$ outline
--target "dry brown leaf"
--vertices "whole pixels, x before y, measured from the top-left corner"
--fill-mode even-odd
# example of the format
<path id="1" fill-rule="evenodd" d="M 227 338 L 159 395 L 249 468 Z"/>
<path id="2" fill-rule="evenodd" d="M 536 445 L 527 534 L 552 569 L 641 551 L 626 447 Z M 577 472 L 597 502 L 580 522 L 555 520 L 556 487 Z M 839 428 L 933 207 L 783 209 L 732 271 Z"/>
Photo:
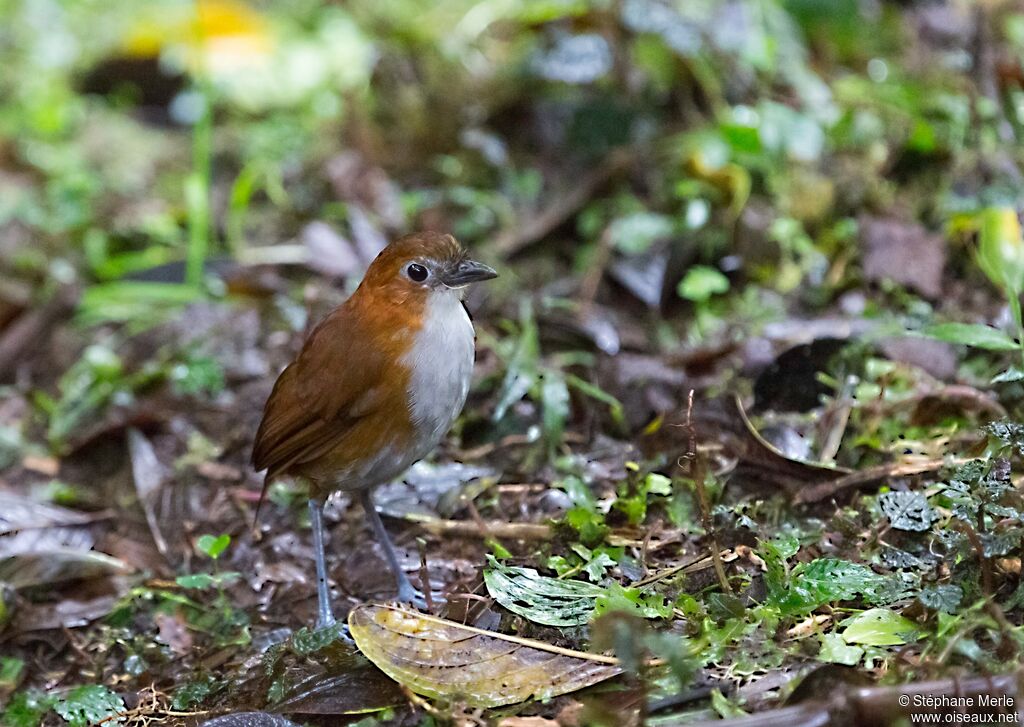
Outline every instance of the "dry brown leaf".
<path id="1" fill-rule="evenodd" d="M 544 699 L 581 689 L 618 674 L 620 670 L 616 658 L 565 649 L 541 642 L 478 629 L 396 606 L 371 604 L 357 607 L 350 612 L 348 622 L 351 634 L 361 652 L 390 677 L 417 693 L 432 698 L 462 702 L 475 707 L 487 708 L 524 701 L 531 698 Z"/>

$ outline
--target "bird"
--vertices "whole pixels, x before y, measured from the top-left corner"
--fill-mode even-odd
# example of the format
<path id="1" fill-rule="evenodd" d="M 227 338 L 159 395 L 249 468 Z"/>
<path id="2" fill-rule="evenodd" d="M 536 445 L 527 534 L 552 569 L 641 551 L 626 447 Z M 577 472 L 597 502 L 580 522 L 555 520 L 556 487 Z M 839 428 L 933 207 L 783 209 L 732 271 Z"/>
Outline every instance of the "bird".
<path id="1" fill-rule="evenodd" d="M 462 410 L 468 394 L 475 361 L 475 329 L 462 300 L 468 285 L 498 277 L 495 269 L 469 258 L 465 249 L 452 235 L 429 231 L 409 234 L 388 244 L 371 263 L 355 292 L 313 328 L 295 359 L 280 374 L 265 405 L 253 446 L 252 465 L 257 472 L 265 469 L 263 494 L 271 482 L 286 475 L 309 484 L 308 504 L 317 577 L 317 629 L 334 625 L 327 580 L 323 533 L 323 507 L 327 497 L 338 490 L 357 494 L 394 575 L 398 600 L 419 605 L 423 600 L 400 566 L 395 550 L 373 502 L 373 489 L 398 478 L 410 466 L 430 453 L 441 441 Z"/>

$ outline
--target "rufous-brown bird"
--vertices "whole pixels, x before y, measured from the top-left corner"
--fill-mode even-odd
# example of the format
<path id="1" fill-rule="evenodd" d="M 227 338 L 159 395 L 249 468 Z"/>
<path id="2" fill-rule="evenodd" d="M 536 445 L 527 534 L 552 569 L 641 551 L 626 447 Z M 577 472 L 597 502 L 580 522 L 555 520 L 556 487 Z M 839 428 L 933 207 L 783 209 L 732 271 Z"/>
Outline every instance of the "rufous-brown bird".
<path id="1" fill-rule="evenodd" d="M 424 231 L 401 238 L 388 245 L 370 266 L 357 290 L 313 329 L 296 359 L 282 371 L 266 404 L 251 459 L 256 471 L 266 469 L 265 485 L 282 475 L 305 479 L 309 484 L 309 508 L 318 583 L 318 628 L 333 624 L 326 573 L 322 519 L 322 504 L 333 491 L 357 492 L 396 579 L 398 600 L 416 602 L 420 597 L 401 567 L 394 548 L 372 501 L 373 488 L 394 479 L 437 446 L 460 412 L 468 394 L 475 357 L 475 331 L 462 300 L 467 285 L 498 276 L 490 266 L 468 259 L 462 246 L 450 235 Z"/>

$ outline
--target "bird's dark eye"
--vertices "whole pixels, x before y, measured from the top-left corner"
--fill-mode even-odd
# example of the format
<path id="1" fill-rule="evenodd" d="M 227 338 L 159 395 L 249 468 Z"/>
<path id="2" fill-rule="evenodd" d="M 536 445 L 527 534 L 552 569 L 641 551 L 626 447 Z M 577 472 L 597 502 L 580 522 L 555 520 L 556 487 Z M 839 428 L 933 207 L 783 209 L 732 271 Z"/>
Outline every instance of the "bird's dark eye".
<path id="1" fill-rule="evenodd" d="M 422 265 L 415 263 L 408 265 L 407 272 L 410 279 L 416 282 L 422 282 L 428 278 L 428 270 Z"/>

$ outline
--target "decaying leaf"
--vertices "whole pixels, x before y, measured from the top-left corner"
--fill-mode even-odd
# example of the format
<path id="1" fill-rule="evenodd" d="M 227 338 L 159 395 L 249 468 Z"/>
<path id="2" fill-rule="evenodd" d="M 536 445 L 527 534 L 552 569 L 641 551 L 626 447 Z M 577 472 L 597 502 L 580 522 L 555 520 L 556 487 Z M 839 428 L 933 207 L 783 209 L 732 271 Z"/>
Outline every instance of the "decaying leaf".
<path id="1" fill-rule="evenodd" d="M 507 609 L 536 623 L 554 626 L 575 626 L 587 623 L 593 614 L 598 596 L 606 593 L 603 587 L 580 581 L 559 579 L 542 576 L 534 569 L 505 566 L 497 562 L 493 557 L 489 557 L 489 568 L 484 571 L 484 580 L 490 595 Z"/>
<path id="2" fill-rule="evenodd" d="M 920 532 L 930 529 L 933 520 L 937 517 L 923 494 L 915 491 L 890 491 L 880 494 L 879 499 L 879 504 L 882 511 L 895 529 Z"/>
<path id="3" fill-rule="evenodd" d="M 0 492 L 0 534 L 4 534 L 27 530 L 62 526 L 83 525 L 108 516 L 108 513 L 84 513 L 9 492 Z"/>
<path id="4" fill-rule="evenodd" d="M 127 433 L 133 478 L 140 503 L 155 544 L 160 554 L 166 557 L 168 553 L 167 543 L 161 531 L 155 505 L 163 479 L 163 474 L 159 460 L 151 443 L 138 429 L 129 428 Z"/>
<path id="5" fill-rule="evenodd" d="M 94 551 L 79 551 L 68 549 L 53 549 L 34 553 L 20 553 L 0 558 L 0 581 L 6 582 L 16 589 L 80 579 L 89 579 L 106 575 L 125 574 L 131 572 L 131 568 L 124 562 L 111 556 Z"/>
<path id="6" fill-rule="evenodd" d="M 544 699 L 581 689 L 618 674 L 620 670 L 616 658 L 564 649 L 546 643 L 482 630 L 394 606 L 371 604 L 357 607 L 350 612 L 348 622 L 351 634 L 362 653 L 388 675 L 415 692 L 431 698 L 463 702 L 471 706 L 487 708 L 533 699 Z"/>

